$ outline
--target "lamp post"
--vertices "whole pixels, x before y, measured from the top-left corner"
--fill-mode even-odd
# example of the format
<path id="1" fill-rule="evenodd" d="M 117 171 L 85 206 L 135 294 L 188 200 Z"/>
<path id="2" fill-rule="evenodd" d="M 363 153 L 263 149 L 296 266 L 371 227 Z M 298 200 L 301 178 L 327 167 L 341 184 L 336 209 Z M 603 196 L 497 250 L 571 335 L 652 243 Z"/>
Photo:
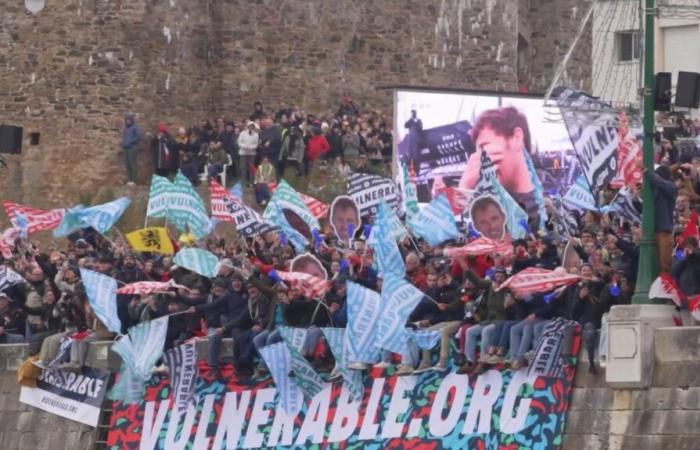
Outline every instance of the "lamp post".
<path id="1" fill-rule="evenodd" d="M 644 76 L 643 141 L 643 155 L 644 169 L 654 171 L 654 146 L 653 142 L 654 126 L 654 32 L 655 0 L 645 0 L 644 17 Z M 658 272 L 654 233 L 654 213 L 655 209 L 653 192 L 650 183 L 644 178 L 642 189 L 642 202 L 643 206 L 642 219 L 642 237 L 640 249 L 637 279 L 635 292 L 631 301 L 635 304 L 646 304 L 651 303 L 649 296 L 649 289 Z"/>

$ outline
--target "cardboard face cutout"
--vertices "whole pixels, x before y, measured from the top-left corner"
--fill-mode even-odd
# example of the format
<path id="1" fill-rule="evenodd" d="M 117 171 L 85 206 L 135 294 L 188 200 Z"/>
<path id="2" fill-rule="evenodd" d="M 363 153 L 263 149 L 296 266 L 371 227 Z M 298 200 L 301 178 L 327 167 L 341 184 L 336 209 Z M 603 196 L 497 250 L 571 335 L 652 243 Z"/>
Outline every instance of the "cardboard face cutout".
<path id="1" fill-rule="evenodd" d="M 351 197 L 342 195 L 335 198 L 331 206 L 330 213 L 330 223 L 339 242 L 347 246 L 352 239 L 351 233 L 359 229 L 361 224 L 359 210 L 356 203 Z"/>
<path id="2" fill-rule="evenodd" d="M 328 274 L 322 263 L 314 256 L 308 253 L 305 253 L 294 258 L 291 262 L 290 271 L 306 273 L 321 279 L 326 280 L 328 279 Z"/>
<path id="3" fill-rule="evenodd" d="M 505 238 L 506 220 L 505 210 L 495 197 L 488 195 L 484 195 L 475 199 L 472 204 L 470 210 L 470 216 L 475 230 L 485 237 L 496 240 L 502 240 Z"/>

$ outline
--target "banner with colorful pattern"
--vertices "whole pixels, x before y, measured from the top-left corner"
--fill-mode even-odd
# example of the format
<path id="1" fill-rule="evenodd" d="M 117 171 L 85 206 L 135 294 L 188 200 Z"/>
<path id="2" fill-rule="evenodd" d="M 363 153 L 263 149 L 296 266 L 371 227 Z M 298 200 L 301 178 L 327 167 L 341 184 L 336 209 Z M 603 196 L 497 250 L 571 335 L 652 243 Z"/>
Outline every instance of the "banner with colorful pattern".
<path id="1" fill-rule="evenodd" d="M 573 365 L 564 365 L 559 377 L 528 375 L 527 367 L 514 372 L 497 366 L 478 376 L 456 374 L 454 365 L 449 367 L 449 373 L 429 372 L 414 376 L 396 376 L 394 367 L 373 369 L 365 376 L 361 401 L 353 400 L 346 385 L 339 381 L 321 390 L 311 399 L 305 399 L 299 412 L 287 412 L 275 401 L 276 393 L 275 384 L 269 374 L 253 381 L 239 380 L 233 375 L 231 366 L 223 366 L 224 379 L 209 371 L 202 361 L 196 387 L 197 404 L 183 416 L 174 413 L 171 402 L 172 392 L 167 376 L 154 376 L 149 382 L 143 401 L 131 404 L 114 402 L 107 447 L 124 449 L 211 448 L 353 449 L 436 449 L 459 448 L 490 449 L 557 449 L 562 447 L 562 435 L 572 392 L 575 360 Z M 574 340 L 574 355 L 580 344 L 578 334 Z"/>

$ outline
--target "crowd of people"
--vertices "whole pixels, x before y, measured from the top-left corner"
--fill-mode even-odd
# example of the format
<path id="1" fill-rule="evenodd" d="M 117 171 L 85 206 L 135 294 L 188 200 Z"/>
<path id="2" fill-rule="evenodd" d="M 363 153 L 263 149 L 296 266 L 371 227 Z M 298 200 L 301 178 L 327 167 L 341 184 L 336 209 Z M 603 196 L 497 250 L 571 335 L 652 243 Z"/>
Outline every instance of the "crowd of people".
<path id="1" fill-rule="evenodd" d="M 261 102 L 256 102 L 252 113 L 245 120 L 237 121 L 231 118 L 219 117 L 213 122 L 204 119 L 198 124 L 187 128 L 181 125 L 173 135 L 163 121 L 158 124 L 150 143 L 150 150 L 156 174 L 169 176 L 180 170 L 195 186 L 208 177 L 216 177 L 225 170 L 230 179 L 240 178 L 249 186 L 263 186 L 268 179 L 280 179 L 288 168 L 293 168 L 297 176 L 304 176 L 317 165 L 344 159 L 366 158 L 375 171 L 381 170 L 382 163 L 391 160 L 393 136 L 388 116 L 377 110 L 362 113 L 350 97 L 345 96 L 337 113 L 318 116 L 306 113 L 297 105 L 279 104 L 277 111 L 266 111 Z M 127 184 L 134 184 L 136 177 L 136 154 L 145 136 L 136 123 L 133 115 L 129 114 L 125 118 L 121 144 L 125 155 Z M 266 170 L 261 174 L 260 165 L 264 161 Z M 262 192 L 259 198 L 266 198 Z"/>
<path id="2" fill-rule="evenodd" d="M 123 333 L 138 323 L 169 315 L 166 349 L 193 338 L 209 340 L 208 365 L 222 378 L 221 362 L 231 361 L 238 377 L 254 377 L 266 371 L 258 350 L 281 340 L 280 326 L 307 328 L 303 354 L 317 371 L 339 378 L 320 328 L 347 326 L 347 282 L 353 282 L 379 292 L 382 286 L 365 235 L 356 232 L 345 246 L 336 239 L 327 220 L 322 220 L 322 245 L 311 245 L 300 254 L 274 231 L 252 238 L 222 239 L 216 232 L 200 242 L 182 238 L 176 245 L 202 247 L 221 258 L 217 276 L 211 279 L 174 265 L 171 256 L 135 252 L 119 237 L 109 240 L 91 228 L 75 232 L 54 247 L 42 248 L 26 239 L 16 239 L 11 257 L 3 257 L 0 263 L 19 273 L 24 280 L 0 292 L 0 343 L 29 342 L 29 354 L 39 355 L 37 365 L 46 366 L 60 356 L 60 369 L 81 370 L 90 341 L 114 338 L 91 310 L 80 276 L 81 267 L 114 277 L 121 286 L 140 281 L 175 281 L 180 287 L 163 294 L 117 296 L 117 309 Z M 557 233 L 552 208 L 545 229 L 514 242 L 511 255 L 448 256 L 445 250 L 465 243 L 450 241 L 435 247 L 420 239 L 406 238 L 398 243 L 409 281 L 426 295 L 411 314 L 406 326 L 440 331 L 442 338 L 438 349 L 423 352 L 420 359 L 386 354 L 379 366 L 397 362 L 400 374 L 447 370 L 456 334 L 458 373 L 483 373 L 488 367 L 501 364 L 516 369 L 527 365 L 547 324 L 557 316 L 580 323 L 589 369 L 596 374 L 596 350 L 602 317 L 612 306 L 629 303 L 635 287 L 641 235 L 640 227 L 622 223 L 616 216 L 590 211 L 577 217 L 578 236 L 564 241 Z M 232 176 L 260 185 L 274 180 L 290 165 L 303 175 L 322 157 L 332 160 L 362 154 L 378 160 L 391 158 L 390 123 L 382 113 L 363 114 L 347 97 L 335 117 L 306 116 L 299 108 L 282 106 L 270 115 L 259 102 L 244 125 L 218 118 L 214 127 L 206 120 L 191 129 L 180 128 L 174 137 L 160 123 L 152 147 L 158 173 L 167 176 L 179 169 L 196 185 L 203 170 L 213 178 L 229 164 Z M 660 268 L 672 274 L 686 295 L 700 294 L 700 251 L 697 238 L 682 234 L 700 198 L 700 155 L 685 153 L 671 159 L 667 138 L 659 137 L 657 171 L 644 174 L 654 187 Z M 551 291 L 522 296 L 500 286 L 508 278 L 532 266 L 582 275 L 582 282 Z M 306 272 L 333 282 L 325 297 L 307 298 L 302 291 L 279 282 L 272 271 Z M 142 134 L 128 116 L 123 140 L 130 182 L 135 171 L 133 152 Z M 68 354 L 59 354 L 63 337 L 77 336 Z M 233 337 L 233 355 L 222 355 L 221 340 Z M 269 198 L 269 193 L 255 191 L 261 205 Z M 564 364 L 571 364 L 575 355 L 564 354 Z M 341 159 L 335 169 L 349 173 Z"/>

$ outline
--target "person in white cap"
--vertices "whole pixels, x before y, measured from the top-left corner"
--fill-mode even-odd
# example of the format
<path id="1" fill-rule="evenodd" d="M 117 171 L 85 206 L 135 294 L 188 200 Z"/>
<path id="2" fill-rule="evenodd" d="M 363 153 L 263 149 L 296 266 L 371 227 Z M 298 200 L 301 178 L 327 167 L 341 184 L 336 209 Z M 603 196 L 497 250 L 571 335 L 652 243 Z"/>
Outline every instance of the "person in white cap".
<path id="1" fill-rule="evenodd" d="M 257 123 L 249 120 L 246 125 L 246 129 L 239 134 L 238 141 L 241 176 L 245 173 L 246 181 L 250 187 L 252 183 L 254 175 L 253 169 L 256 152 L 259 143 L 259 127 Z"/>

